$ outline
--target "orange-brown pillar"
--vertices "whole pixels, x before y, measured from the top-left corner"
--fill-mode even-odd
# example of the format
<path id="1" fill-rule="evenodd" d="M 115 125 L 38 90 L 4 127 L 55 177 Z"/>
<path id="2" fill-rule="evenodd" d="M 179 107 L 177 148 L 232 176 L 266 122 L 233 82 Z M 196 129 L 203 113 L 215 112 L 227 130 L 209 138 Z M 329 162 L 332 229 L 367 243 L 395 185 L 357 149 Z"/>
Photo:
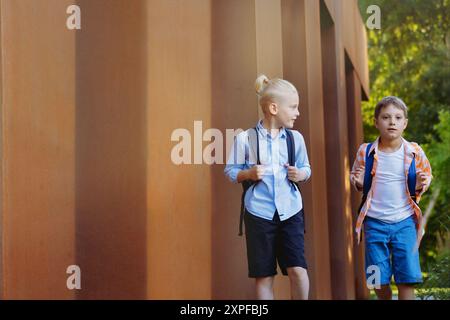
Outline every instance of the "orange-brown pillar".
<path id="1" fill-rule="evenodd" d="M 358 147 L 363 141 L 363 133 L 361 109 L 361 83 L 352 66 L 346 72 L 347 108 L 348 106 L 348 122 L 349 162 L 351 167 L 355 159 Z M 367 299 L 369 295 L 366 284 L 364 268 L 364 247 L 363 243 L 358 245 L 356 240 L 354 243 L 353 251 L 354 255 L 354 261 L 355 275 L 354 279 L 355 283 L 355 297 L 358 299 Z M 361 194 L 352 187 L 351 196 L 351 201 L 353 217 L 353 230 L 356 225 L 357 212 L 361 199 Z"/>
<path id="2" fill-rule="evenodd" d="M 327 204 L 327 196 L 326 189 L 327 183 L 325 151 L 324 111 L 323 100 L 321 65 L 320 26 L 320 11 L 319 3 L 315 1 L 293 0 L 283 0 L 283 46 L 284 72 L 285 78 L 293 82 L 298 87 L 300 98 L 300 123 L 296 127 L 304 135 L 312 171 L 311 179 L 301 188 L 304 199 L 306 222 L 306 251 L 309 268 L 308 272 L 311 284 L 311 298 L 318 299 L 331 299 Z"/>
<path id="3" fill-rule="evenodd" d="M 254 124 L 258 118 L 258 109 L 253 87 L 256 76 L 255 5 L 253 0 L 221 0 L 212 2 L 212 125 L 223 132 L 227 129 L 246 129 Z M 247 278 L 247 260 L 245 242 L 245 237 L 238 237 L 238 227 L 240 207 L 240 200 L 242 189 L 240 185 L 233 185 L 225 177 L 223 171 L 224 165 L 217 165 L 212 167 L 213 182 L 212 239 L 212 298 L 217 299 L 250 299 L 254 297 L 253 281 Z M 233 141 L 226 141 L 228 151 Z"/>
<path id="4" fill-rule="evenodd" d="M 2 299 L 73 299 L 75 294 L 66 287 L 67 267 L 76 263 L 75 246 L 75 152 L 76 148 L 75 125 L 75 32 L 66 29 L 66 8 L 73 2 L 64 0 L 33 1 L 29 0 L 2 0 L 0 4 L 1 38 L 1 144 L 1 244 L 2 268 L 0 276 Z"/>
<path id="5" fill-rule="evenodd" d="M 327 173 L 328 218 L 329 222 L 331 270 L 332 295 L 334 299 L 354 299 L 355 295 L 354 278 L 352 213 L 350 201 L 349 165 L 346 98 L 345 77 L 345 60 L 343 43 L 340 37 L 342 21 L 345 17 L 342 11 L 341 3 L 334 1 L 321 1 L 321 31 L 323 88 L 324 92 L 326 145 Z"/>
<path id="6" fill-rule="evenodd" d="M 147 84 L 146 1 L 140 0 L 129 2 L 118 0 L 78 0 L 82 15 L 82 29 L 76 32 L 76 126 L 75 130 L 76 170 L 76 241 L 77 259 L 82 271 L 82 288 L 76 297 L 80 299 L 146 299 L 147 261 L 146 257 L 147 185 L 146 173 L 147 157 Z"/>
<path id="7" fill-rule="evenodd" d="M 202 142 L 203 132 L 211 127 L 211 0 L 181 1 L 170 1 L 148 0 L 147 5 L 147 37 L 148 63 L 146 68 L 148 73 L 147 94 L 148 106 L 145 117 L 148 123 L 146 141 L 148 151 L 147 164 L 147 266 L 147 297 L 151 299 L 211 299 L 212 250 L 211 243 L 212 193 L 218 191 L 211 188 L 211 166 L 203 163 L 202 150 L 209 142 Z M 172 162 L 171 151 L 180 141 L 188 141 L 177 137 L 171 142 L 172 133 L 178 129 L 184 129 L 188 131 L 190 139 L 187 150 L 192 147 L 190 159 L 192 164 L 177 165 Z M 201 121 L 201 130 L 194 131 L 194 121 Z"/>
<path id="8" fill-rule="evenodd" d="M 258 105 L 254 87 L 255 79 L 260 72 L 270 77 L 283 77 L 283 62 L 281 0 L 234 0 L 230 1 L 219 0 L 212 3 L 212 49 L 213 55 L 212 120 L 213 126 L 225 133 L 227 129 L 247 129 L 254 126 L 262 114 Z M 242 187 L 238 185 L 232 185 L 223 174 L 224 165 L 212 166 L 213 182 L 213 236 L 212 240 L 213 256 L 213 299 L 254 299 L 254 280 L 247 277 L 247 263 L 245 237 L 237 237 Z M 278 276 L 275 281 L 275 297 L 280 298 L 289 298 L 289 283 L 286 277 Z M 225 141 L 227 151 L 231 147 L 233 136 Z"/>

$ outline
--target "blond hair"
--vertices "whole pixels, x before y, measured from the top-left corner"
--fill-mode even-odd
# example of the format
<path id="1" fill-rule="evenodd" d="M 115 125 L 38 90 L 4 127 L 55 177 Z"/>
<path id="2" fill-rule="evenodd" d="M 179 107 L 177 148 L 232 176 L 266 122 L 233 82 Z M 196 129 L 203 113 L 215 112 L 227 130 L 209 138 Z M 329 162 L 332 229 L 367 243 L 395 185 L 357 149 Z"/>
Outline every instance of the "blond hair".
<path id="1" fill-rule="evenodd" d="M 263 74 L 258 76 L 255 82 L 255 88 L 258 99 L 259 104 L 265 113 L 266 108 L 270 103 L 274 102 L 276 103 L 280 101 L 280 98 L 289 94 L 294 94 L 298 95 L 298 91 L 293 84 L 286 80 L 277 78 L 270 79 L 265 75 Z"/>

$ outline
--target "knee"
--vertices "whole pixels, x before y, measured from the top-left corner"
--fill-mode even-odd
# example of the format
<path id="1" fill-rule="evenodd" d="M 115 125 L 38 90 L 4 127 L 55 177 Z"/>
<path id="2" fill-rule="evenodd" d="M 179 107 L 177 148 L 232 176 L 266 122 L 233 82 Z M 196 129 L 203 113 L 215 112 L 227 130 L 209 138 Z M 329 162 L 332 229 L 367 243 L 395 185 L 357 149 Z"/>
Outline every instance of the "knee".
<path id="1" fill-rule="evenodd" d="M 287 269 L 288 273 L 288 275 L 291 281 L 300 281 L 306 278 L 307 278 L 307 270 L 301 267 L 293 267 Z"/>
<path id="2" fill-rule="evenodd" d="M 262 288 L 271 289 L 273 285 L 273 277 L 262 277 L 260 278 L 256 278 L 255 280 L 256 285 L 258 288 Z"/>
<path id="3" fill-rule="evenodd" d="M 378 288 L 373 289 L 376 291 L 374 292 L 376 292 L 384 294 L 387 293 L 391 293 L 391 286 L 389 285 L 382 285 Z"/>
<path id="4" fill-rule="evenodd" d="M 409 291 L 414 291 L 414 285 L 408 284 L 396 284 L 399 291 L 404 291 L 408 292 Z"/>
<path id="5" fill-rule="evenodd" d="M 392 298 L 392 293 L 390 285 L 382 285 L 381 287 L 377 289 L 375 287 L 375 292 L 379 300 L 391 300 Z"/>

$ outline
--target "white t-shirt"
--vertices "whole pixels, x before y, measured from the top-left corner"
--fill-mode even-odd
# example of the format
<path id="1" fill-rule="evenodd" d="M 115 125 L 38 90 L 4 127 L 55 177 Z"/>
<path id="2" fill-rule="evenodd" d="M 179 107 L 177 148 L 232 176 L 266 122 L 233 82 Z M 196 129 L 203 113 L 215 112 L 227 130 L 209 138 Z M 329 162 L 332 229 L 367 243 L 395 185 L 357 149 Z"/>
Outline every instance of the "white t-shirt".
<path id="1" fill-rule="evenodd" d="M 376 173 L 376 178 L 374 178 L 372 186 L 373 190 L 373 195 L 370 207 L 367 213 L 367 216 L 381 220 L 388 223 L 395 223 L 405 219 L 414 213 L 413 209 L 408 200 L 404 163 L 404 144 L 396 151 L 391 153 L 386 153 L 378 150 L 378 163 Z"/>

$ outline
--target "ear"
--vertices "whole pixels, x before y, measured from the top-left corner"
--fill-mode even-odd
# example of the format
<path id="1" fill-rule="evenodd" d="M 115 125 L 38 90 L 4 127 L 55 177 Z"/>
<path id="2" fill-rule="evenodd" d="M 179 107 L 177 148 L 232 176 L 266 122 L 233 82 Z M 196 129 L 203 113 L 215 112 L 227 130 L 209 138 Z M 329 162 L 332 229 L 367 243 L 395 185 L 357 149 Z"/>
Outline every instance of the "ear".
<path id="1" fill-rule="evenodd" d="M 377 118 L 373 118 L 374 120 L 374 124 L 377 129 L 378 129 L 378 122 Z"/>
<path id="2" fill-rule="evenodd" d="M 405 124 L 404 128 L 405 130 L 408 124 L 408 118 L 405 119 Z"/>
<path id="3" fill-rule="evenodd" d="M 276 103 L 272 102 L 271 102 L 268 107 L 268 109 L 271 115 L 276 115 L 278 112 L 278 105 Z"/>

